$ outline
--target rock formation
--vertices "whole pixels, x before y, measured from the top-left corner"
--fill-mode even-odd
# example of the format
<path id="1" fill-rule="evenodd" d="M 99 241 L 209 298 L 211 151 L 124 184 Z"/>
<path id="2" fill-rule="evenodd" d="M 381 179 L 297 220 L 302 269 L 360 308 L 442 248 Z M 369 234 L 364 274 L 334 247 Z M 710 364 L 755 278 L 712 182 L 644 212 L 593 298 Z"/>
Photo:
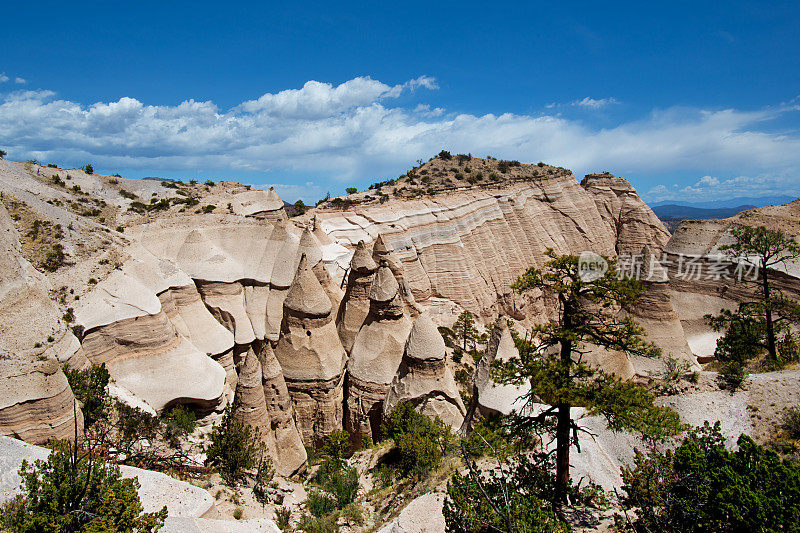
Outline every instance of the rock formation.
<path id="1" fill-rule="evenodd" d="M 692 369 L 699 369 L 696 359 L 688 345 L 684 331 L 673 306 L 670 296 L 668 274 L 651 250 L 649 246 L 644 246 L 639 255 L 641 259 L 639 276 L 644 285 L 644 292 L 630 311 L 646 333 L 646 338 L 660 347 L 665 358 L 670 357 L 682 362 Z M 660 360 L 635 357 L 634 364 L 638 374 L 655 373 L 663 369 L 663 364 Z"/>
<path id="2" fill-rule="evenodd" d="M 275 354 L 283 372 L 294 406 L 299 427 L 305 443 L 309 444 L 342 427 L 343 384 L 346 356 L 333 321 L 333 304 L 303 254 L 283 305 L 284 311 L 280 339 L 275 350 Z"/>
<path id="3" fill-rule="evenodd" d="M 290 475 L 302 470 L 306 466 L 307 454 L 295 422 L 292 401 L 279 363 L 269 342 L 257 343 L 255 348 L 261 366 L 262 376 L 261 382 L 269 421 L 268 431 L 272 433 L 273 437 L 274 449 L 270 450 L 276 472 L 283 475 Z"/>
<path id="4" fill-rule="evenodd" d="M 505 385 L 497 384 L 491 377 L 491 366 L 494 361 L 507 362 L 515 358 L 519 358 L 519 354 L 506 321 L 501 317 L 494 328 L 485 353 L 476 369 L 474 388 L 474 402 L 477 413 L 484 417 L 493 414 L 507 415 L 513 411 L 519 411 L 525 406 L 523 396 L 530 391 L 530 385 Z"/>
<path id="5" fill-rule="evenodd" d="M 404 276 L 416 301 L 421 305 L 429 297 L 447 298 L 478 316 L 490 317 L 502 312 L 518 318 L 542 309 L 526 309 L 526 301 L 510 291 L 510 284 L 530 266 L 542 266 L 544 249 L 551 247 L 558 253 L 588 250 L 607 255 L 639 252 L 645 243 L 660 251 L 670 237 L 667 231 L 626 180 L 609 175 L 589 176 L 579 185 L 567 170 L 539 175 L 533 180 L 510 183 L 494 189 L 485 187 L 447 193 L 421 199 L 393 200 L 359 206 L 358 211 L 322 210 L 316 214 L 319 226 L 336 242 L 354 245 L 360 240 L 367 242 L 380 239 L 403 266 Z"/>
<path id="6" fill-rule="evenodd" d="M 35 270 L 21 255 L 19 237 L 7 212 L 0 201 L 0 435 L 14 436 L 32 443 L 42 444 L 51 439 L 72 438 L 76 426 L 82 431 L 83 421 L 80 411 L 74 416 L 74 397 L 59 362 L 68 360 L 81 346 L 59 317 L 59 310 L 48 294 L 49 284 L 44 276 Z"/>
<path id="7" fill-rule="evenodd" d="M 354 437 L 368 436 L 377 442 L 378 432 L 383 414 L 383 401 L 402 361 L 405 344 L 412 326 L 405 312 L 403 302 L 400 297 L 399 283 L 384 260 L 375 275 L 369 291 L 369 312 L 355 339 L 348 363 L 347 388 L 346 428 Z"/>
<path id="8" fill-rule="evenodd" d="M 446 365 L 445 356 L 445 343 L 437 328 L 427 313 L 423 313 L 415 319 L 406 343 L 401 364 L 392 382 L 383 406 L 383 417 L 388 418 L 397 406 L 406 402 L 411 402 L 419 412 L 431 417 L 438 417 L 445 423 L 456 429 L 462 425 L 466 411 L 451 372 Z"/>
<path id="9" fill-rule="evenodd" d="M 346 288 L 337 318 L 337 329 L 346 352 L 350 353 L 357 334 L 369 313 L 370 305 L 368 294 L 377 266 L 363 240 L 357 244 L 350 262 Z"/>

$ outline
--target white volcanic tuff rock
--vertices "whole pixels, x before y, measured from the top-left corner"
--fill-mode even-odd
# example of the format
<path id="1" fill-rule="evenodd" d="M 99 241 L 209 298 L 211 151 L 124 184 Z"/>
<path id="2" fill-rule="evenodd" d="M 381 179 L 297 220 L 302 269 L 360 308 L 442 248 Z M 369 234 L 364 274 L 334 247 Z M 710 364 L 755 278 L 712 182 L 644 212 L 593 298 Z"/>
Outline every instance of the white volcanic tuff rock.
<path id="1" fill-rule="evenodd" d="M 298 248 L 300 241 L 299 230 L 283 221 L 273 223 L 265 220 L 245 219 L 231 215 L 200 215 L 161 220 L 131 228 L 128 233 L 137 239 L 157 257 L 171 261 L 193 279 L 228 283 L 247 280 L 284 288 L 291 283 L 299 259 Z"/>
<path id="2" fill-rule="evenodd" d="M 321 438 L 342 427 L 343 375 L 346 355 L 333 322 L 333 304 L 303 254 L 294 279 L 284 302 L 284 317 L 281 328 L 281 335 L 274 353 L 280 364 L 297 413 L 297 421 L 303 435 L 304 442 L 309 443 L 315 438 Z"/>
<path id="3" fill-rule="evenodd" d="M 77 422 L 73 412 L 74 396 L 56 359 L 68 360 L 78 348 L 74 335 L 59 321 L 59 311 L 49 297 L 47 280 L 21 256 L 18 235 L 2 203 L 0 203 L 0 435 L 13 435 L 38 443 L 43 443 L 52 438 L 70 438 L 75 424 L 82 429 L 82 418 L 79 410 Z M 36 348 L 49 334 L 59 339 L 48 347 Z M 45 361 L 36 361 L 40 357 L 52 358 Z"/>
<path id="4" fill-rule="evenodd" d="M 674 308 L 670 295 L 668 274 L 649 247 L 645 246 L 641 251 L 642 261 L 640 275 L 644 285 L 644 291 L 639 299 L 630 310 L 636 320 L 645 330 L 645 338 L 660 347 L 665 358 L 671 357 L 687 365 L 694 370 L 700 369 L 697 360 L 689 346 L 683 327 Z M 653 374 L 663 370 L 663 361 L 659 358 L 632 357 L 633 365 L 639 375 Z"/>
<path id="5" fill-rule="evenodd" d="M 235 191 L 231 202 L 231 206 L 234 213 L 238 215 L 262 218 L 273 221 L 286 220 L 287 216 L 284 207 L 284 203 L 280 198 L 274 188 L 270 187 L 268 191 L 247 188 L 243 190 Z"/>
<path id="6" fill-rule="evenodd" d="M 75 399 L 65 376 L 59 364 L 55 360 L 39 361 L 31 361 L 23 359 L 0 359 L 0 435 L 13 436 L 32 443 L 43 444 L 52 439 L 73 438 L 76 425 L 81 433 L 83 428 L 83 418 L 80 410 L 74 411 Z"/>
<path id="7" fill-rule="evenodd" d="M 616 253 L 621 255 L 628 254 L 632 255 L 639 253 L 643 246 L 650 246 L 659 253 L 670 237 L 669 233 L 653 212 L 640 198 L 634 189 L 627 180 L 607 174 L 586 175 L 580 185 L 594 195 L 598 211 L 605 214 L 603 218 L 606 224 L 612 224 L 616 234 Z"/>
<path id="8" fill-rule="evenodd" d="M 495 413 L 507 415 L 514 411 L 520 411 L 524 406 L 524 397 L 530 390 L 530 385 L 504 385 L 495 383 L 491 377 L 491 366 L 494 361 L 507 362 L 515 358 L 519 358 L 519 354 L 506 321 L 502 317 L 495 327 L 487 349 L 476 369 L 475 384 L 475 400 L 480 413 L 485 416 Z"/>
<path id="9" fill-rule="evenodd" d="M 395 519 L 381 528 L 377 533 L 444 533 L 446 529 L 446 523 L 443 512 L 443 508 L 445 496 L 443 493 L 433 492 L 417 497 L 406 506 Z"/>
<path id="10" fill-rule="evenodd" d="M 357 212 L 319 212 L 319 226 L 336 241 L 353 244 L 361 239 L 368 240 L 379 233 L 403 264 L 405 274 L 415 298 L 421 301 L 431 295 L 450 299 L 475 314 L 490 314 L 499 301 L 506 312 L 515 313 L 515 299 L 508 286 L 531 265 L 541 265 L 543 251 L 550 246 L 560 253 L 589 250 L 612 255 L 618 250 L 640 249 L 646 242 L 659 249 L 667 242 L 668 233 L 626 182 L 618 178 L 600 180 L 588 178 L 582 187 L 570 176 L 545 178 L 534 182 L 518 183 L 496 190 L 480 189 L 458 192 L 422 200 L 414 200 L 359 207 Z M 613 201 L 611 207 L 600 209 L 608 199 Z"/>
<path id="11" fill-rule="evenodd" d="M 205 304 L 217 320 L 234 333 L 234 342 L 239 345 L 246 345 L 252 343 L 256 338 L 253 325 L 246 308 L 245 297 L 245 290 L 241 283 L 237 282 L 198 282 L 198 289 Z"/>
<path id="12" fill-rule="evenodd" d="M 422 310 L 416 302 L 410 285 L 406 277 L 404 264 L 394 252 L 392 248 L 381 235 L 377 235 L 373 247 L 373 260 L 378 264 L 386 264 L 391 271 L 397 281 L 399 294 L 405 305 L 411 317 L 417 317 Z"/>
<path id="13" fill-rule="evenodd" d="M 269 418 L 269 429 L 274 435 L 274 450 L 270 450 L 277 473 L 288 476 L 300 471 L 306 466 L 307 456 L 300 433 L 296 425 L 291 397 L 279 363 L 269 342 L 257 343 L 255 349 L 259 359 L 262 372 L 262 386 Z"/>
<path id="14" fill-rule="evenodd" d="M 307 456 L 300 434 L 294 422 L 291 400 L 279 366 L 269 343 L 256 341 L 247 351 L 243 364 L 240 369 L 236 393 L 237 408 L 233 416 L 243 423 L 257 428 L 278 473 L 287 476 L 295 474 L 306 466 Z"/>
<path id="15" fill-rule="evenodd" d="M 388 418 L 397 406 L 406 402 L 412 402 L 417 410 L 430 417 L 438 417 L 445 423 L 455 428 L 461 428 L 466 410 L 461 399 L 453 376 L 445 362 L 445 344 L 435 325 L 427 313 L 422 313 L 414 322 L 407 340 L 401 364 L 393 380 L 383 406 L 383 417 Z"/>
<path id="16" fill-rule="evenodd" d="M 341 341 L 347 353 L 351 351 L 357 334 L 369 312 L 370 305 L 368 295 L 377 266 L 371 256 L 371 252 L 362 240 L 357 244 L 349 265 L 349 273 L 345 293 L 339 309 L 336 322 Z"/>
<path id="17" fill-rule="evenodd" d="M 346 420 L 346 428 L 354 436 L 367 435 L 375 439 L 379 437 L 378 432 L 383 413 L 383 402 L 402 359 L 405 344 L 412 325 L 405 312 L 404 306 L 399 294 L 399 285 L 391 270 L 384 262 L 376 273 L 369 292 L 370 309 L 367 316 L 355 339 L 348 363 L 348 390 Z"/>
<path id="18" fill-rule="evenodd" d="M 176 401 L 198 404 L 203 407 L 213 407 L 220 401 L 224 391 L 226 373 L 222 366 L 197 349 L 192 343 L 176 331 L 163 309 L 156 314 L 125 319 L 87 331 L 83 337 L 82 350 L 92 364 L 105 363 L 116 385 L 149 405 L 154 411 L 159 412 Z"/>

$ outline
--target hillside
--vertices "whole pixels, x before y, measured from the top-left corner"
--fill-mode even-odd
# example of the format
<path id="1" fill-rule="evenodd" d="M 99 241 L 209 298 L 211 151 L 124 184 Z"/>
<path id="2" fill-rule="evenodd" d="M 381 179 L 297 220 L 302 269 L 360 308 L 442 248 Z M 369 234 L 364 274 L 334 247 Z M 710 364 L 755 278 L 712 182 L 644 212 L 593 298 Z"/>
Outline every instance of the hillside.
<path id="1" fill-rule="evenodd" d="M 658 388 L 671 360 L 696 378 L 693 382 L 679 378 L 680 392 L 659 398 L 693 422 L 720 420 L 728 438 L 744 431 L 766 443 L 775 436 L 780 412 L 800 401 L 796 371 L 764 373 L 750 379 L 751 388 L 731 396 L 700 363 L 711 362 L 717 336 L 702 317 L 743 300 L 742 289 L 720 279 L 683 279 L 677 270 L 680 254 L 693 254 L 708 262 L 733 223 L 762 224 L 800 235 L 800 202 L 748 210 L 726 220 L 684 220 L 672 236 L 627 180 L 608 174 L 589 174 L 579 181 L 565 168 L 441 154 L 391 182 L 376 183 L 368 190 L 330 199 L 292 219 L 278 194 L 235 183 L 127 179 L 0 160 L 0 243 L 3 247 L 0 319 L 0 434 L 38 444 L 68 436 L 83 417 L 61 367 L 84 368 L 105 363 L 112 379 L 109 391 L 120 401 L 156 416 L 182 404 L 198 417 L 199 426 L 192 437 L 192 457 L 203 457 L 202 444 L 225 408 L 237 397 L 243 423 L 258 428 L 281 483 L 304 495 L 293 483 L 310 468 L 307 449 L 343 428 L 354 439 L 379 440 L 381 422 L 405 401 L 459 431 L 476 412 L 504 412 L 511 400 L 487 378 L 486 363 L 455 356 L 453 341 L 442 336 L 465 309 L 476 317 L 479 328 L 494 337 L 480 348 L 492 357 L 516 350 L 509 333 L 492 326 L 502 316 L 520 331 L 556 315 L 558 307 L 538 293 L 519 295 L 509 285 L 530 266 L 544 264 L 546 249 L 575 254 L 588 250 L 625 260 L 637 257 L 669 275 L 644 279 L 645 293 L 637 306 L 621 311 L 636 318 L 649 338 L 663 349 L 663 358 L 637 358 L 588 346 L 584 360 L 618 376 Z M 608 489 L 620 487 L 619 465 L 631 460 L 633 439 L 606 431 L 597 417 L 580 419 L 595 436 L 580 436 L 583 453 L 576 455 L 574 469 Z M 775 277 L 781 290 L 800 295 L 800 270 L 792 264 Z M 378 525 L 400 510 L 379 499 L 369 504 L 370 527 Z M 278 507 L 252 504 L 247 511 L 268 517 Z M 229 518 L 234 506 L 221 504 L 212 517 Z"/>

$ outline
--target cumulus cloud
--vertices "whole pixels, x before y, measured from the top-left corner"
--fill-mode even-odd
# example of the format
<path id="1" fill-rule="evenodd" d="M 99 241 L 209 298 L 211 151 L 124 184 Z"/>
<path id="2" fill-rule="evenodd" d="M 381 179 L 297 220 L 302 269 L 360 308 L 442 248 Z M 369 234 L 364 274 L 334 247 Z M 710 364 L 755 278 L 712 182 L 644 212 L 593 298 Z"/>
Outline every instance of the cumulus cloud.
<path id="1" fill-rule="evenodd" d="M 420 103 L 402 104 L 398 97 L 416 90 L 415 101 L 425 97 L 419 90 L 435 90 L 435 79 L 424 76 L 394 86 L 363 76 L 336 85 L 310 80 L 301 88 L 269 93 L 224 110 L 210 101 L 187 100 L 175 106 L 154 106 L 129 97 L 86 105 L 60 98 L 49 90 L 17 90 L 0 95 L 0 145 L 16 158 L 79 163 L 92 160 L 96 168 L 191 173 L 197 172 L 258 173 L 277 171 L 330 177 L 335 180 L 364 182 L 402 173 L 413 161 L 444 150 L 528 161 L 540 160 L 574 169 L 576 174 L 605 169 L 628 174 L 651 174 L 692 171 L 703 177 L 693 189 L 734 186 L 724 176 L 796 176 L 800 168 L 800 139 L 794 134 L 761 131 L 765 122 L 790 112 L 788 106 L 754 111 L 674 108 L 654 111 L 638 119 L 601 129 L 553 114 L 464 114 Z M 266 175 L 262 181 L 275 180 Z"/>
<path id="2" fill-rule="evenodd" d="M 678 200 L 690 202 L 696 202 L 739 197 L 794 196 L 800 197 L 800 188 L 797 177 L 797 168 L 777 173 L 764 173 L 756 175 L 741 175 L 725 179 L 709 176 L 702 177 L 696 183 L 682 187 L 674 184 L 672 190 L 663 185 L 659 185 L 648 190 L 643 196 L 646 200 L 653 202 L 669 200 Z"/>
<path id="3" fill-rule="evenodd" d="M 27 82 L 24 78 L 18 77 L 16 77 L 14 81 L 17 84 L 26 84 Z"/>
<path id="4" fill-rule="evenodd" d="M 599 109 L 607 106 L 611 104 L 616 104 L 617 100 L 613 97 L 601 99 L 595 99 L 588 97 L 582 98 L 584 99 L 574 101 L 571 105 L 581 107 L 593 109 Z"/>
<path id="5" fill-rule="evenodd" d="M 0 73 L 0 83 L 4 83 L 8 81 L 9 81 L 9 77 L 4 73 Z"/>

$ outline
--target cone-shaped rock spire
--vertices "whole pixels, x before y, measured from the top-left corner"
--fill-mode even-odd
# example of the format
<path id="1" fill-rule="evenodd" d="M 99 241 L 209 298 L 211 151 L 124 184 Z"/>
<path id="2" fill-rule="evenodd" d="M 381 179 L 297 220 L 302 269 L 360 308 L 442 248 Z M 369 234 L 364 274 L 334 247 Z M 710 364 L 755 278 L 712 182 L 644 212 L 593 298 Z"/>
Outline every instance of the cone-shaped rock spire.
<path id="1" fill-rule="evenodd" d="M 461 428 L 466 411 L 451 372 L 445 362 L 445 343 L 428 313 L 424 313 L 416 318 L 407 340 L 401 364 L 394 378 L 383 406 L 383 415 L 386 419 L 400 403 L 412 402 L 418 411 L 430 417 L 438 417 L 445 423 L 455 428 Z"/>
<path id="2" fill-rule="evenodd" d="M 329 315 L 332 309 L 332 303 L 310 267 L 305 254 L 302 254 L 295 278 L 290 287 L 284 303 L 284 307 L 296 313 L 310 317 L 320 317 Z"/>
<path id="3" fill-rule="evenodd" d="M 361 436 L 368 436 L 376 440 L 383 409 L 383 400 L 402 360 L 405 343 L 411 328 L 411 324 L 398 293 L 398 283 L 390 269 L 384 263 L 375 275 L 369 294 L 370 305 L 367 317 L 355 338 L 348 366 L 348 392 L 346 418 L 346 427 L 358 445 Z"/>
<path id="4" fill-rule="evenodd" d="M 283 306 L 284 312 L 280 337 L 275 352 L 281 367 L 294 404 L 298 423 L 305 444 L 312 444 L 314 439 L 321 439 L 342 427 L 343 398 L 342 391 L 344 365 L 347 357 L 333 322 L 331 301 L 303 254 Z"/>
<path id="5" fill-rule="evenodd" d="M 362 239 L 357 245 L 351 260 L 345 293 L 339 308 L 336 321 L 337 329 L 344 348 L 349 354 L 352 349 L 355 338 L 368 314 L 370 306 L 368 295 L 377 266 L 372 257 L 371 252 Z"/>

